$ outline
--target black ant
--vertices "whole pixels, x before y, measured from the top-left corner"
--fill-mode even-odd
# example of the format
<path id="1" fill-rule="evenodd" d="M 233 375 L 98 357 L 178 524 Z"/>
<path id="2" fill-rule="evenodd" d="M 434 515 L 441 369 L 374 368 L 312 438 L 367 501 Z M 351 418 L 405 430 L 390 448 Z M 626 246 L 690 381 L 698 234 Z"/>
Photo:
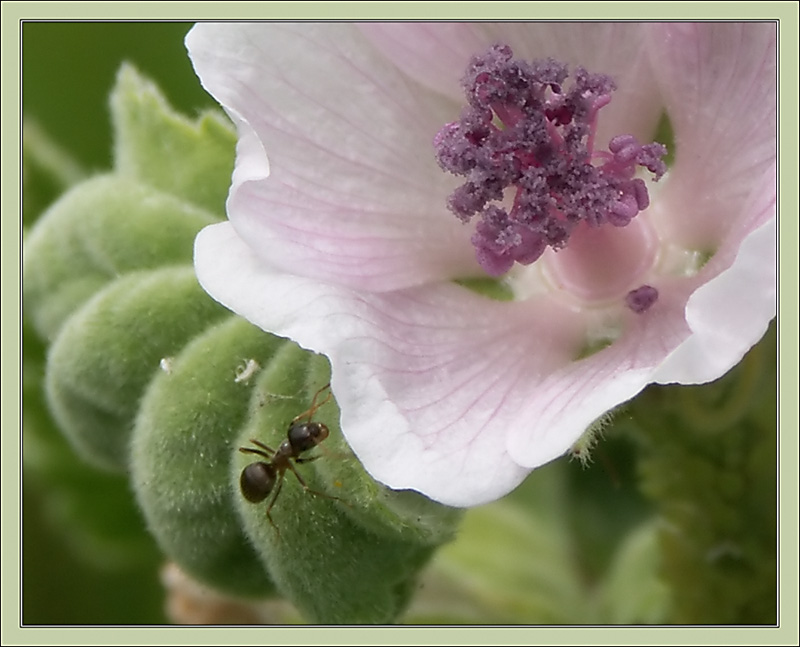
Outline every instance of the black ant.
<path id="1" fill-rule="evenodd" d="M 307 411 L 295 417 L 289 425 L 286 439 L 280 445 L 276 451 L 254 438 L 249 441 L 258 448 L 240 447 L 239 452 L 255 454 L 268 460 L 250 463 L 242 470 L 240 478 L 240 489 L 246 500 L 252 503 L 260 503 L 272 495 L 266 511 L 268 520 L 279 535 L 281 535 L 270 514 L 280 491 L 286 470 L 290 469 L 306 492 L 335 500 L 341 499 L 310 489 L 293 465 L 314 461 L 318 456 L 302 457 L 301 454 L 315 447 L 328 437 L 329 429 L 324 423 L 311 421 L 314 413 L 332 398 L 330 391 L 325 399 L 317 403 L 318 396 L 331 386 L 329 382 L 316 392 Z"/>

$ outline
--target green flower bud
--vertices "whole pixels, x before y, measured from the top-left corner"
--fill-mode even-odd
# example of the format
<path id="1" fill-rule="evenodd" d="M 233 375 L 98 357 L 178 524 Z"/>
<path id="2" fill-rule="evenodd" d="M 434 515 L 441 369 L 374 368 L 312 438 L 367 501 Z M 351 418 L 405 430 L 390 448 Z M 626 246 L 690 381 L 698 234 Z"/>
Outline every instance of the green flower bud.
<path id="1" fill-rule="evenodd" d="M 259 450 L 253 439 L 275 451 L 287 438 L 287 432 L 294 419 L 301 423 L 312 421 L 324 425 L 330 435 L 309 451 L 292 455 L 300 461 L 272 462 L 279 467 L 274 484 L 264 500 L 254 504 L 240 491 L 236 501 L 245 529 L 279 588 L 314 623 L 385 623 L 393 621 L 404 608 L 415 587 L 417 570 L 427 561 L 436 545 L 451 539 L 461 512 L 435 504 L 413 492 L 393 492 L 379 485 L 367 475 L 342 438 L 335 402 L 325 400 L 330 367 L 325 359 L 288 344 L 280 349 L 257 377 L 256 397 L 251 401 L 251 417 L 238 436 L 239 447 Z M 232 487 L 239 490 L 242 471 L 252 462 L 270 463 L 269 451 L 259 454 L 240 451 L 231 473 Z"/>
<path id="2" fill-rule="evenodd" d="M 264 366 L 284 340 L 268 335 L 238 317 L 230 317 L 191 342 L 170 363 L 169 369 L 153 379 L 141 403 L 131 443 L 131 470 L 133 487 L 150 529 L 164 552 L 188 573 L 224 591 L 242 595 L 266 595 L 275 591 L 241 527 L 236 510 L 236 496 L 230 485 L 231 462 L 240 428 L 245 424 L 254 382 L 237 381 L 237 370 L 249 358 Z"/>
<path id="3" fill-rule="evenodd" d="M 45 338 L 53 339 L 64 322 L 83 303 L 110 281 L 128 272 L 178 264 L 190 267 L 194 238 L 199 229 L 215 220 L 211 214 L 169 195 L 121 176 L 107 175 L 94 178 L 78 185 L 63 196 L 44 214 L 26 240 L 23 263 L 23 295 L 26 311 L 38 332 Z"/>
<path id="4" fill-rule="evenodd" d="M 160 359 L 173 356 L 190 338 L 227 313 L 220 305 L 207 298 L 197 282 L 191 267 L 181 266 L 126 274 L 101 290 L 73 315 L 61 329 L 49 352 L 46 383 L 48 399 L 57 422 L 79 452 L 88 461 L 100 467 L 125 471 L 127 467 L 129 438 L 142 394 L 148 383 L 159 370 Z"/>

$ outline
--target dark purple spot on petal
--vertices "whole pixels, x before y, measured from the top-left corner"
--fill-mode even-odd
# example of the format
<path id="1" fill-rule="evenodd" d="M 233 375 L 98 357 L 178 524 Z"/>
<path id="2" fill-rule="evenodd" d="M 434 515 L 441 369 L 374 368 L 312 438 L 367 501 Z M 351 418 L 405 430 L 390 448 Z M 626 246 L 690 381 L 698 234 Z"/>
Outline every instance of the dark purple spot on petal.
<path id="1" fill-rule="evenodd" d="M 625 302 L 628 308 L 638 314 L 644 313 L 657 301 L 659 294 L 657 289 L 648 285 L 643 285 L 631 291 L 626 295 Z"/>

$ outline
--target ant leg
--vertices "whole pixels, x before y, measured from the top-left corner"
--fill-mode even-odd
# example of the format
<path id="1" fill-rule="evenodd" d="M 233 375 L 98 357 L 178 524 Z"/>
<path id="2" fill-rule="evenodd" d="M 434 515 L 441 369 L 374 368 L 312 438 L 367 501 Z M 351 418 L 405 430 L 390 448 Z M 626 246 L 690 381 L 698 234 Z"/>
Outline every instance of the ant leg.
<path id="1" fill-rule="evenodd" d="M 249 441 L 261 449 L 257 449 L 246 447 L 242 447 L 238 450 L 243 453 L 249 453 L 258 455 L 268 459 L 272 458 L 276 452 L 272 448 L 254 439 L 252 439 Z"/>
<path id="2" fill-rule="evenodd" d="M 333 500 L 339 501 L 349 506 L 350 504 L 338 497 L 311 489 L 305 482 L 296 469 L 294 465 L 290 462 L 288 465 L 300 484 L 307 493 Z M 318 457 L 312 457 L 307 459 L 302 459 L 304 463 Z"/>
<path id="3" fill-rule="evenodd" d="M 280 531 L 271 516 L 271 511 L 277 499 L 277 497 L 281 489 L 283 482 L 283 473 L 278 477 L 278 481 L 269 503 L 266 510 L 266 515 L 269 521 L 273 528 L 276 532 L 278 539 L 280 539 Z"/>
<path id="4" fill-rule="evenodd" d="M 313 397 L 311 405 L 307 411 L 295 417 L 291 422 L 294 423 L 301 419 L 306 418 L 310 420 L 314 413 L 332 398 L 331 392 L 329 390 L 327 397 L 317 405 L 317 398 L 323 391 L 330 388 L 330 382 L 317 391 Z"/>
<path id="5" fill-rule="evenodd" d="M 275 453 L 275 450 L 261 442 L 255 439 L 251 439 L 250 442 L 263 449 L 269 452 Z"/>

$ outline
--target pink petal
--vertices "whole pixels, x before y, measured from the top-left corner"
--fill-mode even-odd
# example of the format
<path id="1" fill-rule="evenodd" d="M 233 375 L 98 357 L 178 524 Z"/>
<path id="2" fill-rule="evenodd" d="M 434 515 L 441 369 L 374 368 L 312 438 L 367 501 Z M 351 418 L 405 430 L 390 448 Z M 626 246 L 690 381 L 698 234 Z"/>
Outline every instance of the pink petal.
<path id="1" fill-rule="evenodd" d="M 556 458 L 565 452 L 595 420 L 608 411 L 633 397 L 650 382 L 654 371 L 666 356 L 683 341 L 690 332 L 683 318 L 683 308 L 686 298 L 686 287 L 662 282 L 659 286 L 659 299 L 645 314 L 636 314 L 628 310 L 610 311 L 606 323 L 593 321 L 591 316 L 584 312 L 587 339 L 604 325 L 618 332 L 619 336 L 610 346 L 581 360 L 567 362 L 537 379 L 534 386 L 535 399 L 526 405 L 527 425 L 515 427 L 509 439 L 509 451 L 516 462 L 531 468 L 541 466 L 543 457 Z"/>
<path id="2" fill-rule="evenodd" d="M 429 279 L 470 274 L 478 270 L 469 241 L 469 231 L 446 210 L 445 201 L 457 180 L 443 175 L 433 156 L 432 140 L 439 128 L 456 114 L 458 107 L 412 82 L 375 51 L 351 24 L 227 23 L 198 25 L 187 35 L 187 47 L 203 84 L 227 110 L 243 136 L 228 205 L 229 218 L 239 233 L 263 260 L 286 271 L 347 286 L 380 291 L 421 283 Z"/>
<path id="3" fill-rule="evenodd" d="M 744 227 L 746 237 L 737 250 L 738 237 L 734 234 L 705 270 L 716 273 L 715 265 L 730 264 L 726 269 L 691 295 L 686 308 L 686 318 L 693 334 L 665 360 L 653 380 L 662 383 L 676 382 L 686 384 L 702 383 L 716 379 L 732 368 L 763 335 L 776 313 L 777 291 L 777 245 L 774 188 L 776 179 L 773 171 L 767 171 L 760 185 L 755 187 L 743 210 L 751 216 Z"/>
<path id="4" fill-rule="evenodd" d="M 551 57 L 570 64 L 571 69 L 580 65 L 592 72 L 604 73 L 615 77 L 618 87 L 611 104 L 602 110 L 597 143 L 604 148 L 612 136 L 622 133 L 634 134 L 642 140 L 650 141 L 661 112 L 661 104 L 646 55 L 646 33 L 641 23 L 558 23 L 528 22 L 464 23 L 364 23 L 360 27 L 376 48 L 408 75 L 429 88 L 444 94 L 461 104 L 465 101 L 459 83 L 471 56 L 482 53 L 492 44 L 501 43 L 510 45 L 517 58 L 529 60 Z"/>
<path id="5" fill-rule="evenodd" d="M 521 375 L 530 370 L 524 353 L 509 352 L 509 344 L 523 344 L 533 329 L 527 319 L 507 319 L 499 302 L 490 302 L 454 284 L 445 283 L 384 294 L 359 294 L 304 278 L 271 272 L 239 237 L 228 222 L 206 228 L 198 235 L 195 246 L 195 267 L 202 286 L 216 299 L 260 327 L 291 338 L 304 347 L 328 355 L 333 368 L 332 387 L 341 409 L 343 434 L 367 470 L 378 480 L 395 489 L 412 488 L 446 504 L 460 506 L 475 505 L 499 498 L 517 486 L 529 471 L 513 463 L 503 441 L 512 425 L 526 423 L 520 416 L 518 391 L 529 388 Z M 562 362 L 556 350 L 538 354 L 540 365 Z"/>
<path id="6" fill-rule="evenodd" d="M 196 27 L 187 41 L 199 73 L 236 122 L 242 135 L 229 205 L 231 222 L 209 227 L 197 237 L 195 263 L 200 282 L 211 295 L 257 325 L 329 356 L 333 367 L 332 387 L 341 407 L 343 432 L 370 474 L 391 487 L 416 489 L 446 504 L 464 506 L 488 502 L 512 490 L 531 469 L 563 454 L 597 416 L 638 393 L 649 381 L 706 381 L 729 369 L 763 333 L 774 312 L 775 110 L 772 102 L 774 33 L 740 26 L 642 25 L 368 25 L 370 44 L 347 25 L 280 25 Z M 488 300 L 446 281 L 475 269 L 468 233 L 443 207 L 453 184 L 429 157 L 431 133 L 458 114 L 451 81 L 459 58 L 483 39 L 508 43 L 524 58 L 559 55 L 592 71 L 619 72 L 623 89 L 603 112 L 602 136 L 624 132 L 647 138 L 661 110 L 651 77 L 658 79 L 675 131 L 679 154 L 674 168 L 654 192 L 643 222 L 654 222 L 661 243 L 714 254 L 698 273 L 688 277 L 652 267 L 660 298 L 646 313 L 570 307 L 533 289 L 528 300 L 507 303 Z M 582 346 L 606 326 L 614 330 L 614 344 L 579 361 Z M 764 109 L 768 124 L 756 124 Z M 417 51 L 433 62 L 427 69 Z"/>
<path id="7" fill-rule="evenodd" d="M 738 219 L 747 215 L 740 208 L 753 186 L 769 168 L 776 164 L 777 120 L 776 25 L 763 23 L 681 23 L 652 25 L 649 41 L 653 72 L 660 86 L 675 135 L 676 155 L 674 166 L 664 183 L 659 205 L 665 235 L 674 242 L 714 252 Z"/>
<path id="8" fill-rule="evenodd" d="M 351 447 L 373 477 L 393 488 L 413 488 L 442 503 L 458 506 L 479 505 L 503 496 L 520 483 L 528 471 L 564 454 L 592 421 L 609 409 L 633 397 L 652 379 L 654 370 L 690 333 L 682 314 L 688 287 L 664 288 L 660 299 L 644 316 L 620 309 L 612 320 L 624 334 L 613 345 L 585 359 L 575 361 L 592 328 L 583 314 L 539 298 L 518 302 L 493 302 L 447 282 L 386 294 L 359 294 L 268 270 L 226 223 L 206 228 L 197 238 L 195 263 L 201 284 L 212 296 L 262 328 L 293 339 L 305 347 L 328 355 L 333 367 L 332 385 L 342 411 L 341 426 Z"/>
<path id="9" fill-rule="evenodd" d="M 415 22 L 411 23 L 393 22 L 389 23 L 364 23 L 359 25 L 360 30 L 376 48 L 401 70 L 415 80 L 433 91 L 444 94 L 456 104 L 464 103 L 464 96 L 460 82 L 470 58 L 488 48 L 492 43 L 482 24 L 466 22 L 455 23 L 449 22 L 435 23 Z"/>

